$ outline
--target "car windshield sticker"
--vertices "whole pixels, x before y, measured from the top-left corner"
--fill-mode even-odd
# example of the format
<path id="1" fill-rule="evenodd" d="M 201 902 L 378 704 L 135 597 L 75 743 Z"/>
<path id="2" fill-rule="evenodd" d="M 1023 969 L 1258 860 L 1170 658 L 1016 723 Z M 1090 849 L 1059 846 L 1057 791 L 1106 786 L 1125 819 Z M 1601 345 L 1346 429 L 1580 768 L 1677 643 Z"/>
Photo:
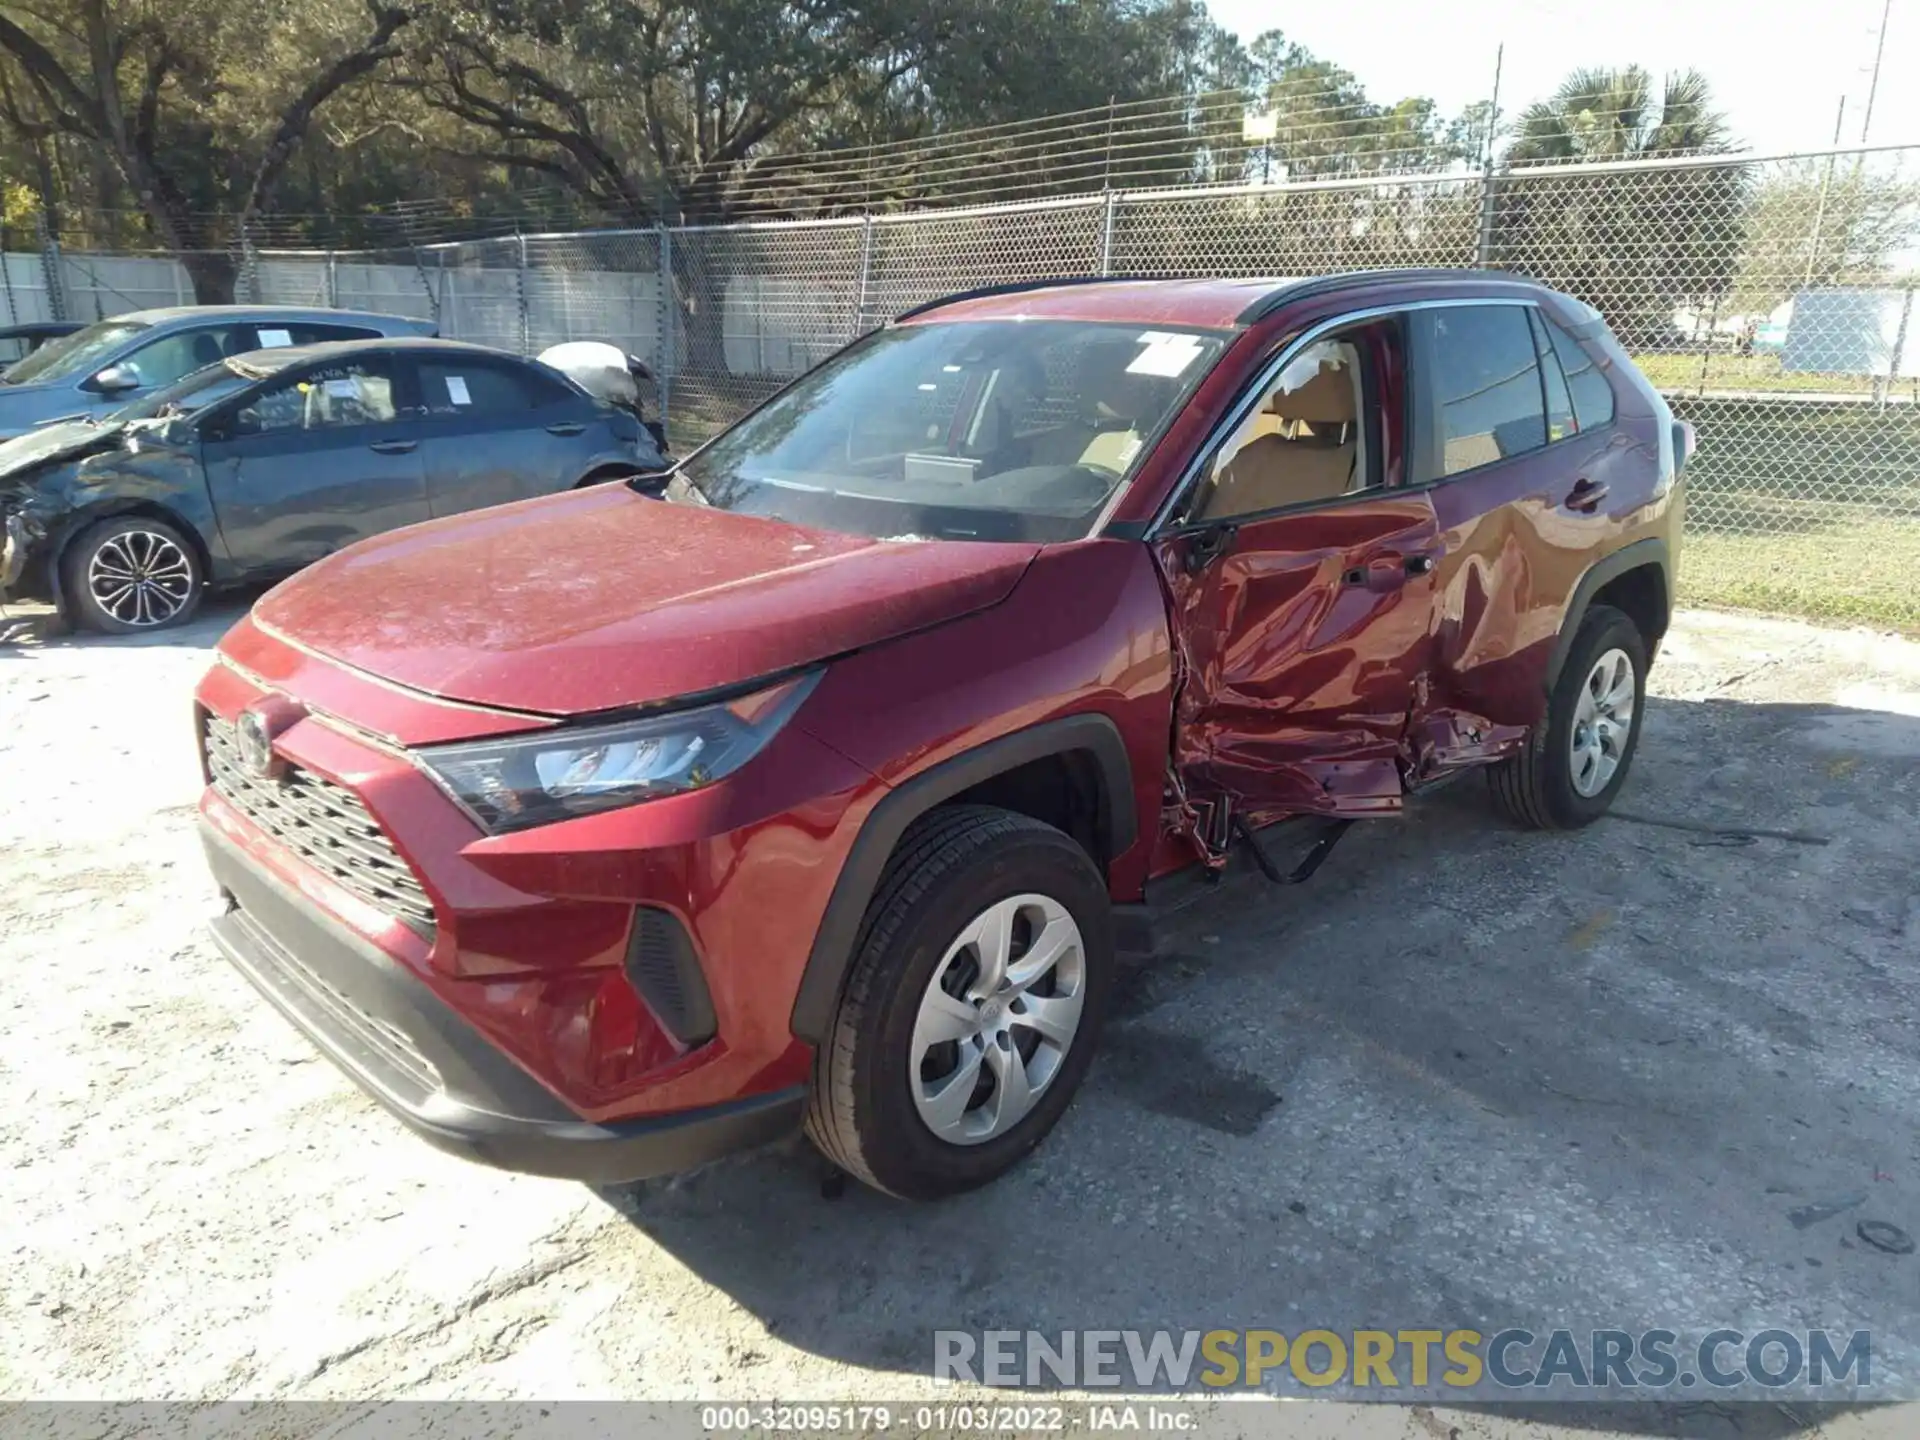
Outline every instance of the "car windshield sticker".
<path id="1" fill-rule="evenodd" d="M 260 348 L 274 348 L 291 346 L 291 333 L 285 329 L 259 329 L 258 336 Z"/>
<path id="2" fill-rule="evenodd" d="M 466 383 L 463 377 L 448 374 L 445 380 L 449 401 L 456 406 L 466 406 L 471 404 L 471 397 Z"/>
<path id="3" fill-rule="evenodd" d="M 328 378 L 323 383 L 325 392 L 330 398 L 351 399 L 357 397 L 357 388 L 352 378 Z"/>
<path id="4" fill-rule="evenodd" d="M 1185 334 L 1148 331 L 1137 337 L 1144 348 L 1127 367 L 1129 373 L 1173 378 L 1181 375 L 1201 352 L 1201 342 L 1197 337 Z"/>

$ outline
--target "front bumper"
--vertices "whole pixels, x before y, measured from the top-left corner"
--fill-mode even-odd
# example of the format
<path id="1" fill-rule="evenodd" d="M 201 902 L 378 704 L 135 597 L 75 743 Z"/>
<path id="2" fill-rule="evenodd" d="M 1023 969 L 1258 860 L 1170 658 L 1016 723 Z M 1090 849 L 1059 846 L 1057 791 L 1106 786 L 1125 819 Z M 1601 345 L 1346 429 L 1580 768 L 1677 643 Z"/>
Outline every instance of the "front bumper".
<path id="1" fill-rule="evenodd" d="M 0 597 L 6 597 L 14 592 L 26 570 L 30 553 L 45 535 L 31 526 L 19 510 L 9 510 L 0 524 Z"/>
<path id="2" fill-rule="evenodd" d="M 309 900 L 247 860 L 238 847 L 203 820 L 201 829 L 208 862 L 230 909 L 213 924 L 213 936 L 228 959 L 283 1013 L 371 1095 L 432 1144 L 496 1167 L 599 1185 L 623 1183 L 694 1168 L 720 1156 L 779 1138 L 798 1129 L 805 1092 L 796 1086 L 717 1105 L 606 1124 L 583 1120 L 514 1064 L 377 946 L 335 922 Z"/>

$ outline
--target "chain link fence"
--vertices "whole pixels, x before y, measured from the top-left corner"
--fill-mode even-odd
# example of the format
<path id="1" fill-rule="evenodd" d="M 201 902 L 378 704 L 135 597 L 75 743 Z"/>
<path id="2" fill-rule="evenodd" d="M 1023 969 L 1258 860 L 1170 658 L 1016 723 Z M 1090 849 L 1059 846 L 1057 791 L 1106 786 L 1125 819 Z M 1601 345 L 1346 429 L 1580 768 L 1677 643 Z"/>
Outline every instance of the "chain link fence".
<path id="1" fill-rule="evenodd" d="M 240 300 L 375 309 L 436 319 L 442 333 L 530 354 L 572 337 L 611 340 L 653 365 L 676 444 L 694 444 L 863 331 L 918 303 L 970 287 L 1060 276 L 1305 275 L 1393 266 L 1491 266 L 1528 274 L 1593 304 L 1700 440 L 1690 482 L 1683 581 L 1691 598 L 1920 627 L 1911 576 L 1920 571 L 1920 319 L 1912 313 L 1920 262 L 1920 150 L 1886 147 L 1771 157 L 1719 156 L 1164 190 L 1110 191 L 1051 201 L 828 219 L 514 237 L 383 250 L 146 257 L 62 253 L 8 256 L 1 295 L 10 318 L 95 317 L 150 305 L 190 302 L 202 268 L 230 264 Z"/>

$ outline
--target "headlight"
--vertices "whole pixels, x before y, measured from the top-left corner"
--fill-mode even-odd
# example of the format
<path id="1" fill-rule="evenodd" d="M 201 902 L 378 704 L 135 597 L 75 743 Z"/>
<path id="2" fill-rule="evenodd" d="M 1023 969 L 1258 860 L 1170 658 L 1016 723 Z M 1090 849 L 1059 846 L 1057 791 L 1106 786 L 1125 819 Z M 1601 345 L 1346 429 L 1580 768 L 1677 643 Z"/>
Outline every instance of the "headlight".
<path id="1" fill-rule="evenodd" d="M 703 787 L 732 774 L 762 749 L 796 710 L 820 677 L 817 672 L 727 702 L 602 725 L 558 727 L 535 734 L 421 749 L 414 753 L 432 776 L 487 829 L 496 833 L 552 823 Z"/>

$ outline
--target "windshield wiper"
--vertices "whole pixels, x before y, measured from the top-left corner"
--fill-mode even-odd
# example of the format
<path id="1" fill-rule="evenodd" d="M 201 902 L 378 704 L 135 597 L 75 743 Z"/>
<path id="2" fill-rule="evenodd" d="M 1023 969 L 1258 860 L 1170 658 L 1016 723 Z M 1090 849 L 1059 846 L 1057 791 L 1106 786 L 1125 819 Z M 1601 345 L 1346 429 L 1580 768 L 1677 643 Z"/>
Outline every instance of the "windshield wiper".
<path id="1" fill-rule="evenodd" d="M 680 463 L 676 462 L 666 470 L 633 476 L 626 483 L 633 491 L 672 503 L 690 504 L 711 508 L 712 502 L 681 470 Z"/>

